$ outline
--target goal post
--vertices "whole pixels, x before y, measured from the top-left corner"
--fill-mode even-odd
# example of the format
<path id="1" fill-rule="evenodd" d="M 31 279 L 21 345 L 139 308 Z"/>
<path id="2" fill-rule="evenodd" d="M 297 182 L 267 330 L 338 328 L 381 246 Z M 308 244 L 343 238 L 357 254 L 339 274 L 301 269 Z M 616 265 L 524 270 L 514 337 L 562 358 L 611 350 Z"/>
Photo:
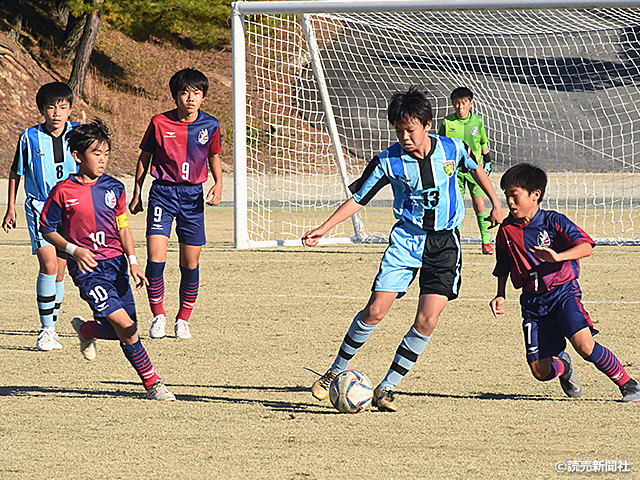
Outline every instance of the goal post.
<path id="1" fill-rule="evenodd" d="M 549 174 L 549 183 L 542 207 L 563 212 L 600 243 L 640 244 L 640 53 L 640 1 L 530 1 L 316 0 L 312 1 L 240 1 L 232 4 L 235 248 L 299 244 L 302 233 L 318 225 L 349 197 L 348 184 L 357 179 L 370 159 L 396 141 L 393 128 L 386 120 L 386 106 L 391 94 L 417 84 L 429 92 L 434 109 L 434 132 L 442 118 L 452 112 L 448 96 L 455 87 L 468 86 L 474 93 L 474 111 L 485 119 L 495 168 L 491 180 L 498 191 L 500 174 L 522 160 L 541 165 Z M 387 186 L 350 222 L 342 222 L 323 239 L 323 243 L 384 241 L 393 224 L 391 191 Z M 480 242 L 474 215 L 467 192 L 467 214 L 461 230 L 464 242 Z"/>

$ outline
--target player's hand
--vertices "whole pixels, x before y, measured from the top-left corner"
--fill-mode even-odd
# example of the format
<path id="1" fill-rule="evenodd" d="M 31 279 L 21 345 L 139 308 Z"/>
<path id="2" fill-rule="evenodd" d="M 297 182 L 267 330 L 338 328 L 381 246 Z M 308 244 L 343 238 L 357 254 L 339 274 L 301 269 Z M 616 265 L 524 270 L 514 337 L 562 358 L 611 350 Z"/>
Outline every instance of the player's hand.
<path id="1" fill-rule="evenodd" d="M 75 251 L 73 256 L 78 264 L 78 267 L 83 274 L 92 272 L 94 267 L 98 265 L 97 261 L 94 258 L 94 254 L 89 249 L 82 247 L 78 246 Z"/>
<path id="2" fill-rule="evenodd" d="M 483 166 L 486 173 L 488 177 L 490 177 L 492 172 L 492 169 L 491 162 L 486 162 Z"/>
<path id="3" fill-rule="evenodd" d="M 219 204 L 221 200 L 222 196 L 222 183 L 218 182 L 210 188 L 209 193 L 208 191 L 206 203 L 214 206 Z"/>
<path id="4" fill-rule="evenodd" d="M 319 242 L 326 232 L 324 232 L 320 227 L 313 230 L 307 232 L 302 236 L 301 241 L 304 246 L 316 246 Z"/>
<path id="5" fill-rule="evenodd" d="M 490 301 L 490 307 L 495 318 L 500 314 L 504 314 L 504 312 L 501 307 L 505 302 L 505 298 L 501 296 L 496 296 L 495 298 Z"/>
<path id="6" fill-rule="evenodd" d="M 491 209 L 490 215 L 485 219 L 490 223 L 489 228 L 493 228 L 501 224 L 503 220 L 503 215 L 501 206 L 498 206 Z"/>
<path id="7" fill-rule="evenodd" d="M 550 263 L 557 263 L 562 261 L 558 253 L 551 249 L 546 247 L 534 246 L 530 251 L 533 253 L 534 257 L 538 258 Z"/>
<path id="8" fill-rule="evenodd" d="M 129 211 L 130 211 L 132 215 L 136 215 L 138 213 L 144 211 L 143 206 L 139 195 L 133 195 L 131 201 L 129 205 Z"/>
<path id="9" fill-rule="evenodd" d="M 2 223 L 2 227 L 4 231 L 8 233 L 10 229 L 15 228 L 16 228 L 16 217 L 15 210 L 11 211 L 7 210 Z"/>
<path id="10" fill-rule="evenodd" d="M 136 289 L 140 289 L 144 286 L 148 286 L 149 282 L 148 280 L 137 264 L 132 264 L 130 267 L 130 274 L 133 279 L 136 286 Z"/>

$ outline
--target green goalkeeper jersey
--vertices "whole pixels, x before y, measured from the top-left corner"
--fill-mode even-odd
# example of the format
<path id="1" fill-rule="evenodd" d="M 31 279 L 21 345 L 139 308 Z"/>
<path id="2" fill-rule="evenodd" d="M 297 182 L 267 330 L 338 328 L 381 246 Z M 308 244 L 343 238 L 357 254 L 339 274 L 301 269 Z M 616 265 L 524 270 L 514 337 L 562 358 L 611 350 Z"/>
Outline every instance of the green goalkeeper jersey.
<path id="1" fill-rule="evenodd" d="M 438 135 L 462 139 L 471 149 L 478 163 L 482 166 L 482 150 L 488 148 L 488 140 L 482 117 L 470 111 L 468 118 L 462 119 L 455 113 L 447 116 L 442 120 L 438 130 Z"/>

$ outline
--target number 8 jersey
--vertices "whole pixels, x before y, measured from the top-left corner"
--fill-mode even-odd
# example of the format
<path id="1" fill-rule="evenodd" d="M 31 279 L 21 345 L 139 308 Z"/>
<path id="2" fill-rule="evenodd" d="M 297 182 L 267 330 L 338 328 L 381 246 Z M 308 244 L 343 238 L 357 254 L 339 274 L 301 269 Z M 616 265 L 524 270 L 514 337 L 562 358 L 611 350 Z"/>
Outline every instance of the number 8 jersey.
<path id="1" fill-rule="evenodd" d="M 140 145 L 142 151 L 152 154 L 151 175 L 160 180 L 175 183 L 201 184 L 206 182 L 208 177 L 208 166 L 207 159 L 209 154 L 219 154 L 221 150 L 219 124 L 216 118 L 200 110 L 197 119 L 191 123 L 181 122 L 177 116 L 177 109 L 153 116 Z"/>
<path id="2" fill-rule="evenodd" d="M 96 262 L 121 256 L 124 252 L 118 232 L 117 224 L 118 220 L 126 226 L 126 196 L 124 184 L 104 173 L 95 182 L 82 183 L 73 175 L 56 185 L 52 190 L 45 204 L 40 220 L 42 234 L 56 232 L 57 224 L 62 221 L 66 240 L 93 251 Z M 76 267 L 75 260 L 69 255 L 70 271 Z"/>

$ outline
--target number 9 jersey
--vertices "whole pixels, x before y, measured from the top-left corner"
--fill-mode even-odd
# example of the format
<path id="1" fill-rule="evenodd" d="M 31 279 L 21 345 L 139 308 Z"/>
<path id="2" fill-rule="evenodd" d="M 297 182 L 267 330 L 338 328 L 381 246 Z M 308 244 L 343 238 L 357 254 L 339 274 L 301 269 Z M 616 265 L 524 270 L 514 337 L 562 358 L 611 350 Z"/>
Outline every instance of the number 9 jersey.
<path id="1" fill-rule="evenodd" d="M 96 262 L 122 256 L 124 251 L 118 232 L 118 222 L 125 227 L 127 223 L 123 215 L 126 215 L 126 196 L 124 184 L 112 177 L 103 173 L 95 182 L 82 183 L 73 175 L 56 185 L 52 190 L 45 204 L 40 220 L 40 225 L 42 233 L 51 233 L 56 231 L 58 223 L 62 222 L 66 240 L 92 251 Z M 70 255 L 68 259 L 70 271 L 76 268 L 75 260 Z"/>
<path id="2" fill-rule="evenodd" d="M 152 154 L 151 175 L 159 180 L 175 183 L 201 184 L 206 182 L 208 177 L 208 166 L 207 159 L 209 154 L 219 154 L 221 150 L 219 124 L 216 118 L 200 110 L 197 119 L 191 123 L 181 122 L 177 116 L 177 109 L 153 116 L 140 145 L 142 151 Z"/>

